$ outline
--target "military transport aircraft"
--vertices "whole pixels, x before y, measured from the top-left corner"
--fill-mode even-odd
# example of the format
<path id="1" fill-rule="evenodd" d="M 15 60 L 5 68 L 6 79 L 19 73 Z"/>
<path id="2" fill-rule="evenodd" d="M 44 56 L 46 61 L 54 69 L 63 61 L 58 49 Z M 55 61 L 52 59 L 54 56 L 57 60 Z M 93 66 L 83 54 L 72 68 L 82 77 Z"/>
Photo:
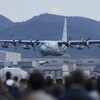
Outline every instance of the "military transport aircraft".
<path id="1" fill-rule="evenodd" d="M 65 17 L 63 32 L 62 36 L 62 40 L 55 41 L 51 41 L 45 40 L 44 41 L 38 40 L 32 40 L 30 37 L 30 40 L 15 40 L 13 36 L 12 39 L 13 40 L 0 40 L 0 42 L 4 43 L 3 44 L 2 47 L 7 48 L 8 48 L 9 44 L 13 44 L 15 47 L 16 50 L 16 46 L 20 45 L 21 44 L 25 45 L 23 47 L 23 48 L 29 50 L 27 49 L 31 49 L 31 47 L 33 47 L 35 51 L 35 47 L 38 46 L 39 50 L 39 51 L 42 55 L 43 56 L 49 56 L 47 55 L 55 56 L 59 56 L 63 55 L 68 47 L 71 47 L 72 49 L 73 45 L 76 45 L 76 48 L 81 50 L 82 49 L 83 49 L 85 45 L 86 47 L 90 48 L 89 45 L 90 44 L 100 44 L 100 40 L 91 40 L 90 36 L 87 40 L 84 40 L 81 36 L 80 40 L 71 40 L 71 37 L 67 39 L 67 18 Z"/>

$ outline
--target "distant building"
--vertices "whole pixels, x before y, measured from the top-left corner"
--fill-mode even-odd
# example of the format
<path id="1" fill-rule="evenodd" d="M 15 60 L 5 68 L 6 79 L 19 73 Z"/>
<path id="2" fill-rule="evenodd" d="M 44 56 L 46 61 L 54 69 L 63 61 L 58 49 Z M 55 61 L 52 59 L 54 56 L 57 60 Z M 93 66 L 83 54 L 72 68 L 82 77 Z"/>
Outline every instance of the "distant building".
<path id="1" fill-rule="evenodd" d="M 22 58 L 22 61 L 20 62 L 19 63 L 20 66 L 22 66 L 21 68 L 29 73 L 33 71 L 35 67 L 43 72 L 43 73 L 45 77 L 49 75 L 52 75 L 53 78 L 61 77 L 67 75 L 72 71 L 78 69 L 79 69 L 85 72 L 85 73 L 91 71 L 89 70 L 93 70 L 93 69 L 96 65 L 100 65 L 100 58 L 75 58 L 65 57 L 66 56 L 62 57 L 48 58 Z M 32 62 L 34 61 L 35 63 L 33 64 Z M 47 63 L 44 63 L 45 62 Z"/>
<path id="2" fill-rule="evenodd" d="M 1 51 L 0 49 L 0 62 L 6 62 L 8 62 L 14 65 L 18 63 L 18 61 L 21 61 L 21 53 L 11 52 L 5 51 Z M 6 67 L 7 63 L 6 64 L 6 66 L 5 64 L 5 63 L 3 64 L 5 65 Z M 1 64 L 0 66 L 2 66 Z M 9 65 L 10 64 L 8 64 L 8 65 Z"/>
<path id="3" fill-rule="evenodd" d="M 50 75 L 51 77 L 51 74 L 53 78 L 56 78 L 61 77 L 65 75 L 66 75 L 70 74 L 68 73 L 76 69 L 76 67 L 75 63 L 69 60 L 64 57 L 65 58 L 58 57 L 60 58 L 42 58 L 44 59 L 38 58 L 23 58 L 21 62 L 18 62 L 18 65 L 22 67 L 20 68 L 28 72 L 29 73 L 33 71 L 35 69 L 37 69 L 41 71 L 45 77 L 49 76 Z M 68 66 L 66 68 L 63 66 Z"/>
<path id="4" fill-rule="evenodd" d="M 0 76 L 1 80 L 3 78 L 5 78 L 6 71 L 7 73 L 8 71 L 11 72 L 12 79 L 15 75 L 16 76 L 20 79 L 29 77 L 28 76 L 28 73 L 19 68 L 4 68 L 0 69 Z"/>
<path id="5" fill-rule="evenodd" d="M 19 61 L 18 63 L 18 67 L 19 65 L 21 69 L 29 73 L 31 73 L 32 72 L 35 67 L 36 69 L 37 63 L 38 65 L 37 61 Z"/>
<path id="6" fill-rule="evenodd" d="M 19 53 L 4 51 L 0 51 L 0 70 L 3 67 L 13 67 L 11 66 L 15 67 L 19 68 L 18 67 L 30 74 L 30 73 L 34 71 L 33 70 L 37 69 L 41 71 L 45 77 L 49 75 L 52 75 L 53 78 L 63 77 L 63 76 L 67 75 L 72 71 L 78 69 L 79 69 L 85 72 L 86 73 L 90 71 L 91 70 L 93 70 L 96 65 L 100 65 L 100 58 L 70 58 L 70 54 L 69 56 L 68 54 L 61 57 L 55 57 L 51 58 L 53 57 L 47 58 L 48 57 L 44 58 L 21 58 L 21 54 Z"/>

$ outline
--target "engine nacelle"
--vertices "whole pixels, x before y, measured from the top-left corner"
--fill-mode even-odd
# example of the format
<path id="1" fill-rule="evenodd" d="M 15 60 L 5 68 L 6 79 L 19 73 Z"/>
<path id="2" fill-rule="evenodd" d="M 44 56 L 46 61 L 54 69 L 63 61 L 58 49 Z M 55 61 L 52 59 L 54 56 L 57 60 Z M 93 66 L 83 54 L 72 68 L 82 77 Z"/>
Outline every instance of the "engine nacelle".
<path id="1" fill-rule="evenodd" d="M 76 48 L 80 50 L 84 49 L 84 46 L 82 45 L 77 45 Z"/>
<path id="2" fill-rule="evenodd" d="M 29 45 L 24 45 L 23 48 L 24 49 L 29 50 L 27 49 L 31 49 L 31 46 Z"/>
<path id="3" fill-rule="evenodd" d="M 4 48 L 8 48 L 8 45 L 5 44 L 1 46 Z"/>

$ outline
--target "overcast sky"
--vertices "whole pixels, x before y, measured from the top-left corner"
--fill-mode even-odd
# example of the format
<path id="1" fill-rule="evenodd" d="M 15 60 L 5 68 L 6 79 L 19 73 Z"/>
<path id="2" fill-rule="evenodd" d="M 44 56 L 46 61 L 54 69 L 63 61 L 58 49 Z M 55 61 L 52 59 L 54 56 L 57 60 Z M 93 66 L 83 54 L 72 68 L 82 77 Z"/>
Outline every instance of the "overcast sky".
<path id="1" fill-rule="evenodd" d="M 100 21 L 100 0 L 0 0 L 0 14 L 4 15 L 5 16 L 11 20 L 15 22 L 18 22 L 27 20 L 34 16 L 45 13 L 49 13 L 54 14 L 68 16 L 81 16 L 90 18 L 96 20 Z"/>

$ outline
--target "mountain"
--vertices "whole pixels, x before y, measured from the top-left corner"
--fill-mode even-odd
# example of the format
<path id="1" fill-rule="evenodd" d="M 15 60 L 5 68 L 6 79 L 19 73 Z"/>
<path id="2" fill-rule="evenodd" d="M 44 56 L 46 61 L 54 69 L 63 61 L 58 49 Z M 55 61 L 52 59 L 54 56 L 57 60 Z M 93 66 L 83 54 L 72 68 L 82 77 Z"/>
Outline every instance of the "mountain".
<path id="1" fill-rule="evenodd" d="M 12 22 L 12 21 L 5 17 L 1 15 L 0 16 L 0 30 L 6 29 L 7 28 L 13 25 L 15 24 Z"/>
<path id="2" fill-rule="evenodd" d="M 62 36 L 63 25 L 64 21 L 64 16 L 61 16 L 49 14 L 42 14 L 38 16 L 36 16 L 26 21 L 18 23 L 14 23 L 9 20 L 5 19 L 5 17 L 4 16 L 5 22 L 5 26 L 8 25 L 7 27 L 3 28 L 3 30 L 0 30 L 0 39 L 11 39 L 12 34 L 14 35 L 16 39 L 29 39 L 29 36 L 31 36 L 33 40 L 60 40 Z M 71 37 L 72 39 L 73 40 L 80 39 L 80 37 L 83 37 L 84 39 L 88 39 L 86 38 L 91 37 L 91 39 L 100 39 L 100 22 L 98 21 L 87 18 L 81 17 L 67 17 L 68 23 L 68 37 Z M 77 50 L 74 46 L 73 50 L 72 48 L 68 48 L 66 53 L 68 53 L 73 57 L 100 57 L 99 50 L 100 52 L 100 48 L 97 47 L 97 45 L 91 45 L 91 48 L 89 49 L 85 47 L 85 49 L 81 51 Z M 27 51 L 22 49 L 22 45 L 20 46 L 18 46 L 18 50 L 15 51 L 13 47 L 11 47 L 8 49 L 1 48 L 1 49 L 6 50 L 21 52 L 23 57 L 35 57 L 40 56 L 40 54 L 36 52 L 38 51 L 33 51 L 33 49 Z M 2 20 L 0 17 L 0 21 Z M 10 23 L 12 24 L 8 24 L 8 22 Z"/>

